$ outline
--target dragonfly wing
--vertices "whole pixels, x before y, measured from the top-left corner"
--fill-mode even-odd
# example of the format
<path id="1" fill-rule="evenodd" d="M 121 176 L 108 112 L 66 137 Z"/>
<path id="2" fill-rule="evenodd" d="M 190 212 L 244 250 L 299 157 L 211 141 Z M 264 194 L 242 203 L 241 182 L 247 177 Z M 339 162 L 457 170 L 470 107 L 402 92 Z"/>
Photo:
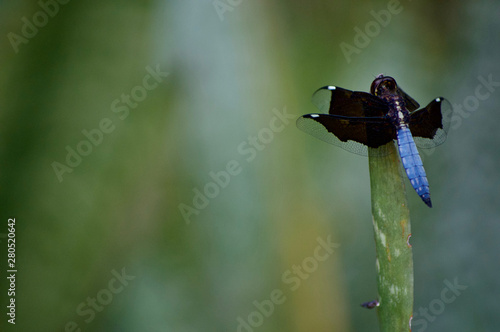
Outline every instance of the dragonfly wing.
<path id="1" fill-rule="evenodd" d="M 406 107 L 408 110 L 408 111 L 412 112 L 416 110 L 420 107 L 419 103 L 417 102 L 411 97 L 407 94 L 398 86 L 398 89 L 400 93 L 403 97 L 405 101 Z"/>
<path id="2" fill-rule="evenodd" d="M 410 113 L 409 128 L 415 140 L 416 145 L 421 148 L 433 148 L 443 143 L 446 139 L 453 111 L 450 102 L 440 96 L 428 104 L 426 107 Z"/>
<path id="3" fill-rule="evenodd" d="M 341 147 L 347 151 L 366 156 L 367 155 L 368 147 L 377 148 L 390 142 L 396 138 L 396 132 L 392 124 L 384 117 L 359 118 L 355 117 L 347 117 L 328 114 L 308 114 L 300 117 L 297 121 L 297 127 L 303 131 L 319 139 L 331 144 Z"/>
<path id="4" fill-rule="evenodd" d="M 334 86 L 326 86 L 319 89 L 313 94 L 312 101 L 322 113 L 350 117 L 358 117 L 362 118 L 367 117 L 382 117 L 386 115 L 388 111 L 388 104 L 381 99 L 368 93 L 348 90 Z"/>

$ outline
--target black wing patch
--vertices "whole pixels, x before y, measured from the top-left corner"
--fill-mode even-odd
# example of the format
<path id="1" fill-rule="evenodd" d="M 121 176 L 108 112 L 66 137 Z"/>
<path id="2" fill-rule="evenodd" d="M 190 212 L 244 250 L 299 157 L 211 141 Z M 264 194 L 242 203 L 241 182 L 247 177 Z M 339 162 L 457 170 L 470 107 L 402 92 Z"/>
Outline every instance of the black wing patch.
<path id="1" fill-rule="evenodd" d="M 400 93 L 403 97 L 406 105 L 407 110 L 410 112 L 412 112 L 416 110 L 420 107 L 419 103 L 417 102 L 411 97 L 407 94 L 398 86 L 398 89 Z"/>
<path id="2" fill-rule="evenodd" d="M 446 99 L 439 97 L 430 102 L 425 108 L 410 113 L 409 127 L 412 134 L 418 147 L 423 148 L 433 148 L 443 143 L 446 139 L 452 116 L 452 108 L 450 103 Z"/>
<path id="3" fill-rule="evenodd" d="M 312 100 L 319 110 L 326 114 L 308 114 L 301 117 L 297 120 L 297 127 L 315 137 L 328 143 L 336 145 L 348 151 L 367 156 L 368 147 L 377 148 L 390 142 L 396 138 L 396 129 L 387 116 L 389 109 L 388 104 L 381 99 L 368 93 L 348 90 L 333 86 L 326 86 L 317 90 L 314 94 Z M 417 102 L 398 87 L 399 93 L 403 96 L 407 108 L 410 113 L 409 127 L 416 144 L 419 148 L 433 148 L 443 143 L 446 139 L 446 135 L 449 128 L 453 110 L 449 102 L 445 99 L 440 97 L 435 99 L 424 108 L 417 110 L 420 106 Z"/>
<path id="4" fill-rule="evenodd" d="M 388 111 L 388 105 L 381 99 L 368 93 L 362 92 L 352 91 L 333 86 L 326 86 L 319 89 L 313 94 L 312 101 L 321 112 L 334 115 L 353 117 L 358 117 L 362 118 L 367 117 L 381 117 L 386 115 Z"/>
<path id="5" fill-rule="evenodd" d="M 297 127 L 302 130 L 315 137 L 328 143 L 339 146 L 348 151 L 363 155 L 367 155 L 367 147 L 377 148 L 390 142 L 396 138 L 396 133 L 394 128 L 387 119 L 382 117 L 378 118 L 355 118 L 343 117 L 327 114 L 308 114 L 301 117 L 297 120 Z"/>
<path id="6" fill-rule="evenodd" d="M 368 93 L 352 91 L 332 86 L 328 86 L 319 89 L 314 94 L 312 100 L 319 110 L 327 114 L 308 114 L 301 117 L 297 120 L 297 127 L 303 131 L 319 139 L 342 148 L 350 152 L 366 156 L 369 147 L 377 148 L 390 142 L 396 138 L 395 129 L 386 117 L 388 110 L 388 105 L 381 99 Z"/>

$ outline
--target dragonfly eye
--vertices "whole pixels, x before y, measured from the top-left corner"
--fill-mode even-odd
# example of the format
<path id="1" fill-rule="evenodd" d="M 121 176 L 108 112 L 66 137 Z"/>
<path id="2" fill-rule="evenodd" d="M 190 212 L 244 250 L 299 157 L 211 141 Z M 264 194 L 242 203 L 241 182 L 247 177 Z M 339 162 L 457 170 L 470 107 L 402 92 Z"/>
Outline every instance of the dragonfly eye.
<path id="1" fill-rule="evenodd" d="M 395 79 L 389 76 L 384 76 L 381 74 L 376 77 L 371 86 L 370 91 L 373 95 L 378 96 L 382 95 L 388 92 L 392 92 L 391 93 L 395 92 L 396 88 L 396 84 Z"/>
<path id="2" fill-rule="evenodd" d="M 379 84 L 379 88 L 376 90 L 379 90 L 377 95 L 389 92 L 392 93 L 394 93 L 396 89 L 396 82 L 391 78 L 387 78 L 387 77 Z"/>
<path id="3" fill-rule="evenodd" d="M 380 92 L 381 85 L 383 81 L 383 77 L 378 77 L 372 82 L 371 86 L 370 91 L 373 95 L 377 96 L 381 93 Z"/>

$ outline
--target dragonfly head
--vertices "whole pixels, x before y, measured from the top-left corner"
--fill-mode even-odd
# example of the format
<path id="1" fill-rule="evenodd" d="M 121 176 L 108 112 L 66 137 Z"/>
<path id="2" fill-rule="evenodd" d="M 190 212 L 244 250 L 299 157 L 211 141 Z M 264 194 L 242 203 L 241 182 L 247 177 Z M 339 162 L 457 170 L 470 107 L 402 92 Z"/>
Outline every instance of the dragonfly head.
<path id="1" fill-rule="evenodd" d="M 397 85 L 395 79 L 389 76 L 384 76 L 383 74 L 379 74 L 372 83 L 371 86 L 370 90 L 371 94 L 376 95 L 374 96 L 382 97 L 388 95 L 392 95 L 396 94 L 397 90 Z"/>

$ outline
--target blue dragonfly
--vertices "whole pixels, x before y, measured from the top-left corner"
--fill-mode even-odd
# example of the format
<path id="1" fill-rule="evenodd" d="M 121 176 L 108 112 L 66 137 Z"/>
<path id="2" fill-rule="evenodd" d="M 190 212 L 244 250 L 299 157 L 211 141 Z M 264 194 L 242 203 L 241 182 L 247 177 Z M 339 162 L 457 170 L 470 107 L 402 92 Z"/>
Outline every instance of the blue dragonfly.
<path id="1" fill-rule="evenodd" d="M 367 156 L 368 147 L 377 148 L 395 140 L 397 144 L 403 166 L 412 186 L 427 206 L 432 207 L 428 180 L 417 147 L 424 148 L 433 148 L 443 143 L 446 139 L 452 113 L 452 107 L 446 99 L 439 97 L 430 102 L 425 108 L 419 109 L 420 105 L 398 86 L 394 78 L 379 74 L 371 84 L 370 93 L 347 90 L 336 86 L 325 86 L 316 91 L 313 96 L 313 102 L 322 113 L 313 113 L 299 117 L 296 124 L 298 128 L 325 142 L 339 146 L 348 151 Z M 376 154 L 378 150 L 372 150 Z"/>

